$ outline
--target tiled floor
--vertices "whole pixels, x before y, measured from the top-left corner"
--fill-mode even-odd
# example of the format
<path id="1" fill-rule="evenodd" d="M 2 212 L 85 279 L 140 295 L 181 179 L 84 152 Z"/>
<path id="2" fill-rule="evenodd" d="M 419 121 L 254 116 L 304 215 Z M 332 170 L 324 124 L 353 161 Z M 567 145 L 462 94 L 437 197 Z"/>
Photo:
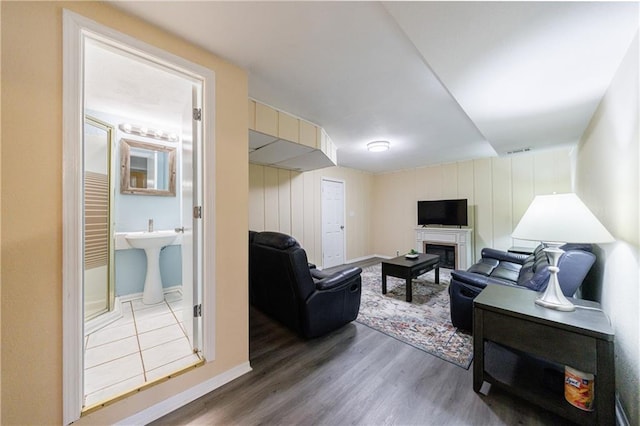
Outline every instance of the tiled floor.
<path id="1" fill-rule="evenodd" d="M 109 399 L 149 382 L 162 377 L 198 362 L 200 358 L 193 351 L 182 324 L 182 299 L 180 293 L 172 292 L 165 295 L 165 302 L 154 305 L 144 305 L 140 299 L 122 303 L 123 317 L 111 324 L 87 336 L 85 340 L 85 376 L 84 380 L 85 406 L 89 406 Z"/>

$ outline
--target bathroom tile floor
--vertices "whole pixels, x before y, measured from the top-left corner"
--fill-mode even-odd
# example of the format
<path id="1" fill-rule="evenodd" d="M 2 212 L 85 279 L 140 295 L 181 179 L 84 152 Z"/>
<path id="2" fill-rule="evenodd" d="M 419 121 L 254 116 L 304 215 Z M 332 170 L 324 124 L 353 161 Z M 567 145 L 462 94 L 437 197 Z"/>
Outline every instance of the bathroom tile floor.
<path id="1" fill-rule="evenodd" d="M 123 317 L 105 327 L 86 336 L 85 341 L 85 361 L 84 379 L 85 407 L 110 399 L 149 382 L 185 368 L 199 361 L 200 357 L 194 353 L 182 323 L 182 298 L 179 292 L 166 293 L 164 302 L 154 305 L 145 305 L 138 299 L 122 303 Z"/>

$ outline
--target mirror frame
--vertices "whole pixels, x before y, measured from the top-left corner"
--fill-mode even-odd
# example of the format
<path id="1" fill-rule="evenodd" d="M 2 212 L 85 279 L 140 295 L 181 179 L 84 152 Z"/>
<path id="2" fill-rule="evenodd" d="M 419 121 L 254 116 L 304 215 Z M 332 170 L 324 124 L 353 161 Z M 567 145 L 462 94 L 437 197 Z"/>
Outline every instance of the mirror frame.
<path id="1" fill-rule="evenodd" d="M 163 145 L 143 142 L 122 138 L 120 141 L 120 193 L 127 194 L 165 196 L 176 196 L 176 147 L 171 147 Z M 138 188 L 130 186 L 130 152 L 131 148 L 138 148 L 168 153 L 169 173 L 169 190 L 163 190 L 148 188 Z"/>

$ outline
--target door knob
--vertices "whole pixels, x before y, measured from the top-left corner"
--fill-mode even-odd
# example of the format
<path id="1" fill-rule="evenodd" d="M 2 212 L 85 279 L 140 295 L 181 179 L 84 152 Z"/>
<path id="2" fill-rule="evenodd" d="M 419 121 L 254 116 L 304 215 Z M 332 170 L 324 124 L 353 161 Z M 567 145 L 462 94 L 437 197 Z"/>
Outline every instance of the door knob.
<path id="1" fill-rule="evenodd" d="M 344 225 L 341 225 L 340 228 L 342 231 L 344 229 Z"/>
<path id="2" fill-rule="evenodd" d="M 184 227 L 178 227 L 180 228 L 175 228 L 175 232 L 178 233 L 184 233 L 185 229 Z"/>

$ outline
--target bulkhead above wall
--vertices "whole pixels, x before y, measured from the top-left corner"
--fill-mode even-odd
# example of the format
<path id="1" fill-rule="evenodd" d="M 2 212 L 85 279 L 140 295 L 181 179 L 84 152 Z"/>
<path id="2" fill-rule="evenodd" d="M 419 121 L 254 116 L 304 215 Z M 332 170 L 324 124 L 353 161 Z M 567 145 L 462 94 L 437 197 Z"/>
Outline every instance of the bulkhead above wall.
<path id="1" fill-rule="evenodd" d="M 335 145 L 324 130 L 320 127 L 251 99 L 249 99 L 249 159 L 250 163 L 303 172 L 329 167 L 337 166 L 337 151 Z"/>

